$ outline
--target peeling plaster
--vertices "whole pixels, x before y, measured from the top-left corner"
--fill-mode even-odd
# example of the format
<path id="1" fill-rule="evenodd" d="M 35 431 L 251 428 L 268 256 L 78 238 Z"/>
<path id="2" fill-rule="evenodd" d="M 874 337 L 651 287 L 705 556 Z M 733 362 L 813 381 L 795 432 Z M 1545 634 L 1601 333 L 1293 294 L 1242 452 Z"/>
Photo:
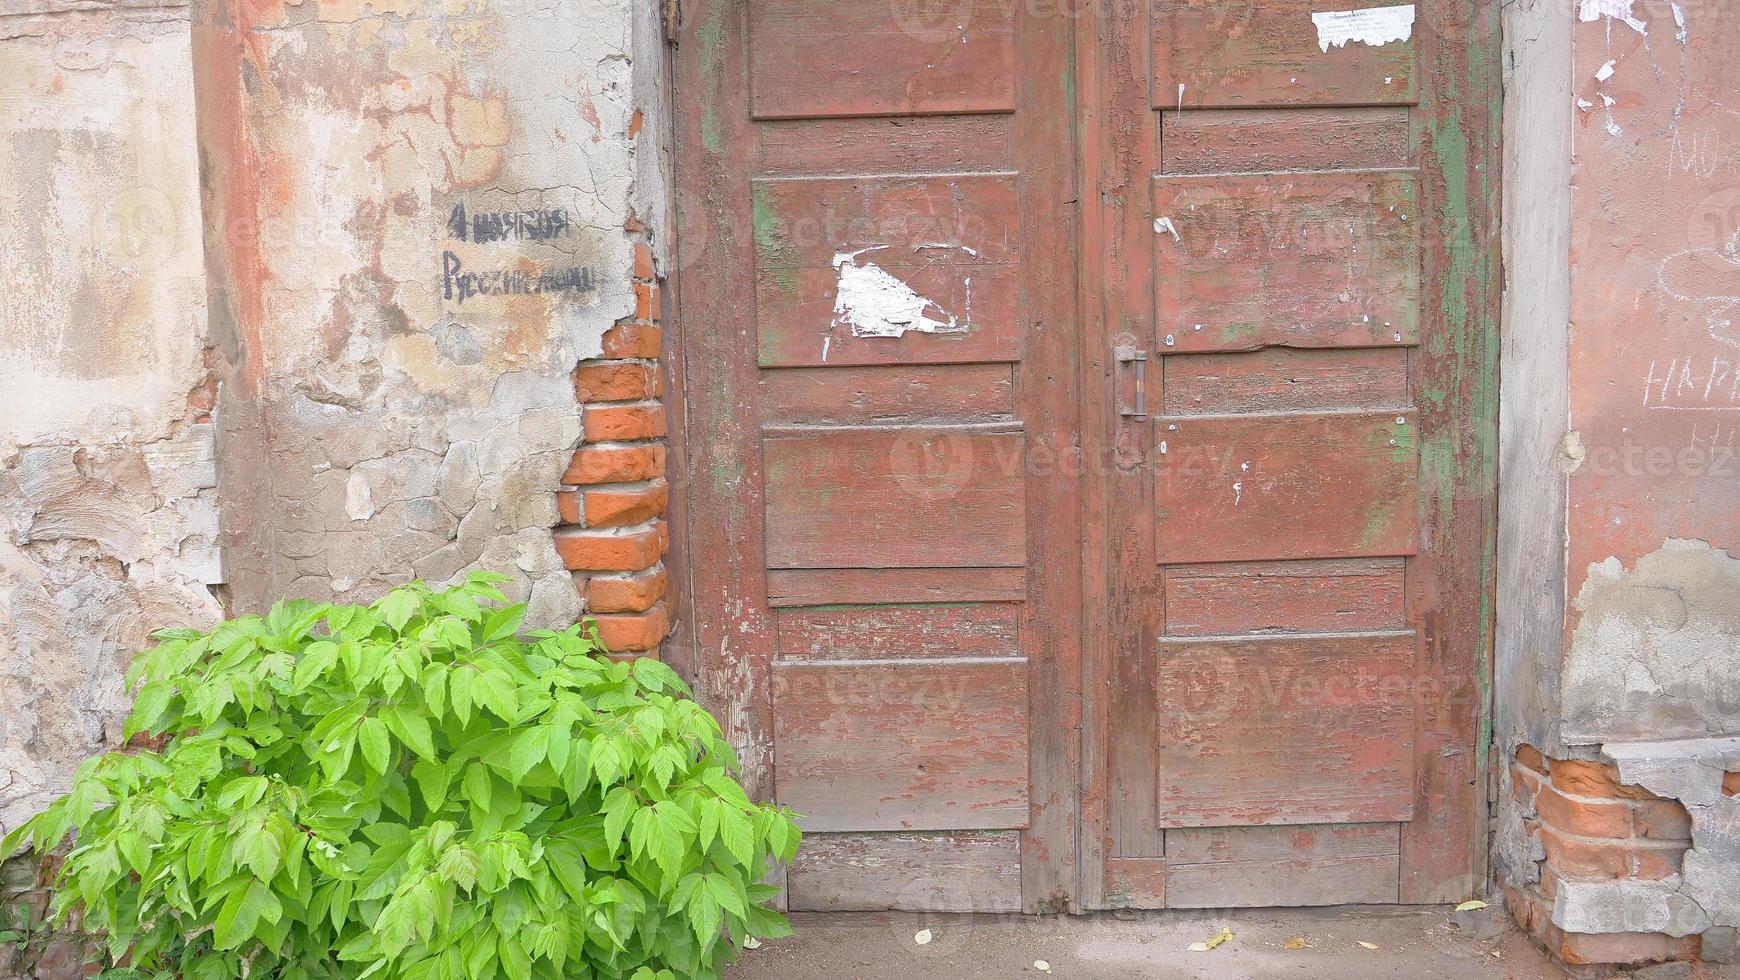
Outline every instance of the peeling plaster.
<path id="1" fill-rule="evenodd" d="M 210 625 L 221 613 L 210 587 L 224 578 L 218 538 L 214 426 L 206 418 L 212 390 L 204 357 L 205 303 L 192 97 L 190 27 L 186 8 L 129 3 L 105 10 L 40 2 L 0 23 L 0 210 L 0 275 L 9 284 L 0 297 L 0 499 L 0 834 L 64 791 L 79 761 L 116 744 L 129 702 L 123 672 L 151 629 L 174 625 Z"/>
<path id="2" fill-rule="evenodd" d="M 1564 738 L 1567 743 L 1673 739 L 1740 733 L 1740 560 L 1703 542 L 1674 539 L 1637 561 L 1629 572 L 1615 557 L 1593 566 L 1574 604 L 1580 614 L 1565 661 L 1560 706 Z"/>
<path id="3" fill-rule="evenodd" d="M 257 243 L 213 236 L 213 309 L 234 312 L 225 329 L 222 489 L 233 593 L 239 609 L 260 608 L 279 595 L 365 600 L 414 575 L 440 584 L 482 567 L 516 576 L 506 591 L 530 603 L 529 623 L 555 626 L 579 617 L 579 597 L 552 544 L 556 490 L 581 433 L 570 373 L 577 362 L 600 355 L 604 330 L 631 313 L 632 220 L 663 216 L 662 165 L 637 101 L 660 96 L 633 53 L 650 49 L 627 0 L 515 5 L 453 0 L 324 3 L 316 7 L 270 1 L 235 6 L 231 22 L 210 24 L 214 45 L 244 52 L 242 65 L 215 74 L 214 87 L 234 85 L 232 119 L 201 115 L 212 172 L 207 228 L 252 223 L 261 229 Z M 643 221 L 662 250 L 661 225 Z"/>

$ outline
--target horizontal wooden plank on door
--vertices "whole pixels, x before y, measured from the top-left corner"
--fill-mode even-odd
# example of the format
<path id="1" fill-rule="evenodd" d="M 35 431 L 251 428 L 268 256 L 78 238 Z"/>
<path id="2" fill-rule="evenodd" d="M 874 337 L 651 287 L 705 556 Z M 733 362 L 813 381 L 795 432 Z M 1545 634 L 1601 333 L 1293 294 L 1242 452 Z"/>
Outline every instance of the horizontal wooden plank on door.
<path id="1" fill-rule="evenodd" d="M 1022 433 L 957 425 L 953 427 L 836 428 L 781 431 L 763 438 L 766 562 L 769 569 L 933 567 L 944 561 L 964 567 L 1020 566 L 1025 561 L 1026 503 Z"/>
<path id="2" fill-rule="evenodd" d="M 1178 908 L 1194 908 L 1392 904 L 1398 901 L 1400 846 L 1399 826 L 1392 823 L 1267 827 L 1226 827 L 1170 829 L 1165 832 L 1167 906 Z"/>
<path id="3" fill-rule="evenodd" d="M 1020 833 L 1013 831 L 968 831 L 936 833 L 807 833 L 788 873 L 789 908 L 794 911 L 874 911 L 1013 912 L 1021 910 Z"/>
<path id="4" fill-rule="evenodd" d="M 1157 644 L 1158 746 L 1158 818 L 1163 827 L 1390 821 L 1409 820 L 1414 808 L 1415 638 L 1411 631 L 1264 637 L 1161 638 Z"/>
<path id="5" fill-rule="evenodd" d="M 963 657 L 1019 657 L 1019 606 L 1009 603 L 939 603 L 916 605 L 878 605 L 777 609 L 773 615 L 780 657 L 816 659 Z"/>
<path id="6" fill-rule="evenodd" d="M 1161 418 L 1156 488 L 1158 561 L 1172 563 L 1407 555 L 1417 551 L 1417 488 L 1419 463 L 1413 414 L 1405 413 L 1294 414 Z"/>
<path id="7" fill-rule="evenodd" d="M 986 568 L 813 569 L 778 569 L 768 572 L 768 604 L 774 608 L 877 603 L 990 602 L 1013 603 L 1026 599 L 1026 571 L 1019 567 Z"/>
<path id="8" fill-rule="evenodd" d="M 1021 352 L 1018 184 L 1013 174 L 946 174 L 942 175 L 760 180 L 754 181 L 756 326 L 759 363 L 764 367 L 1015 361 Z"/>
<path id="9" fill-rule="evenodd" d="M 1013 111 L 1014 107 L 1014 5 L 1000 0 L 903 0 L 897 3 L 868 3 L 851 0 L 749 0 L 751 108 L 755 118 Z"/>
<path id="10" fill-rule="evenodd" d="M 1416 343 L 1419 319 L 1419 221 L 1415 172 L 1379 171 L 1161 177 L 1154 180 L 1156 326 L 1164 353 L 1249 350 L 1267 346 L 1314 347 L 1408 346 Z"/>
<path id="11" fill-rule="evenodd" d="M 1161 174 L 1177 175 L 1280 171 L 1400 168 L 1412 164 L 1411 110 L 1401 107 L 1360 107 L 1356 108 L 1299 108 L 1264 110 L 1245 109 L 1164 111 L 1161 116 Z"/>
<path id="12" fill-rule="evenodd" d="M 1014 418 L 1014 365 L 1006 363 L 794 368 L 762 371 L 759 379 L 764 415 L 774 423 L 887 424 L 916 421 L 951 422 L 1009 420 Z"/>
<path id="13" fill-rule="evenodd" d="M 1004 171 L 1012 168 L 1013 156 L 1010 138 L 1014 117 L 1007 115 L 925 116 L 786 120 L 765 122 L 755 127 L 757 176 L 787 176 L 858 175 L 870 173 Z"/>
<path id="14" fill-rule="evenodd" d="M 1027 660 L 929 660 L 804 662 L 778 661 L 773 666 L 777 799 L 803 815 L 800 823 L 806 831 L 1017 829 L 1028 824 L 1028 730 Z"/>
<path id="15" fill-rule="evenodd" d="M 1166 633 L 1175 636 L 1203 636 L 1279 632 L 1346 632 L 1403 629 L 1407 624 L 1405 604 L 1405 558 L 1377 558 L 1258 562 L 1242 562 L 1171 566 L 1162 569 Z"/>
<path id="16" fill-rule="evenodd" d="M 1262 350 L 1226 354 L 1210 353 L 1164 357 L 1163 412 L 1168 415 L 1209 415 L 1366 409 L 1399 410 L 1409 407 L 1408 351 L 1404 348 L 1324 349 L 1269 348 Z"/>
<path id="17" fill-rule="evenodd" d="M 1154 0 L 1151 21 L 1153 33 L 1153 104 L 1158 108 L 1364 105 L 1411 104 L 1418 100 L 1416 6 L 1356 0 L 1333 4 L 1307 0 Z"/>

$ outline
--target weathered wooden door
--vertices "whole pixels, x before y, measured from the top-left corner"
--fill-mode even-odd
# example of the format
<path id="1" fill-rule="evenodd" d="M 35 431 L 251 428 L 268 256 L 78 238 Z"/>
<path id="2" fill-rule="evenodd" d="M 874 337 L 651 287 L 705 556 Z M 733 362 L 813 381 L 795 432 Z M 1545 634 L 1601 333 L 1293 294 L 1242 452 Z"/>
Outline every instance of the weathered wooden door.
<path id="1" fill-rule="evenodd" d="M 1479 863 L 1477 722 L 1484 660 L 1493 445 L 1491 277 L 1492 10 L 1471 0 L 1338 13 L 1298 0 L 1154 0 L 1078 5 L 1041 0 L 684 0 L 676 51 L 681 433 L 687 622 L 679 650 L 741 750 L 752 789 L 800 811 L 809 836 L 787 884 L 791 908 L 984 910 L 1428 901 L 1464 895 Z"/>
<path id="2" fill-rule="evenodd" d="M 1078 428 L 1072 126 L 1070 20 L 1002 0 L 686 0 L 677 44 L 679 239 L 691 620 L 703 693 L 726 716 L 754 790 L 802 813 L 808 841 L 788 880 L 790 907 L 1015 910 L 1067 903 L 1073 889 L 1079 527 L 1073 463 Z"/>
<path id="3" fill-rule="evenodd" d="M 1090 716 L 1084 800 L 1082 903 L 1095 906 L 1186 907 L 1448 901 L 1468 896 L 1484 859 L 1478 730 L 1487 639 L 1495 441 L 1492 221 L 1495 208 L 1496 4 L 1454 0 L 1403 5 L 1337 0 L 1157 0 L 1095 6 L 1094 30 L 1083 34 L 1084 100 L 1099 108 L 1084 133 L 1084 178 L 1100 198 L 1084 215 L 1086 267 L 1103 270 L 1084 289 L 1084 312 L 1098 342 L 1086 345 L 1087 433 L 1111 465 L 1091 471 L 1089 522 L 1104 526 L 1105 549 L 1090 556 L 1086 655 Z"/>

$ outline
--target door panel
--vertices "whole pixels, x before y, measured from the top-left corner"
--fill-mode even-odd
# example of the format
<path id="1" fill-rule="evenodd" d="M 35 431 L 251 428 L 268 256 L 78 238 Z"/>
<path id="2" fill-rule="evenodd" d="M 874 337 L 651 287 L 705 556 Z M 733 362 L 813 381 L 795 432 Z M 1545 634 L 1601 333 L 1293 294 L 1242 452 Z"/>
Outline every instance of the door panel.
<path id="1" fill-rule="evenodd" d="M 1355 3 L 1326 4 L 1309 0 L 1153 0 L 1153 106 L 1161 108 L 1410 104 L 1416 101 L 1417 46 L 1413 41 L 1417 5 L 1360 4 L 1365 10 L 1346 10 Z M 1370 38 L 1375 45 L 1350 38 Z"/>
<path id="2" fill-rule="evenodd" d="M 1315 4 L 1305 0 L 1151 0 L 1094 7 L 1091 37 L 1077 39 L 1085 97 L 1106 110 L 1084 127 L 1083 184 L 1097 193 L 1097 212 L 1084 215 L 1082 306 L 1100 341 L 1083 352 L 1088 447 L 1111 464 L 1088 476 L 1088 536 L 1086 690 L 1091 692 L 1083 809 L 1083 904 L 1095 907 L 1196 907 L 1450 900 L 1471 892 L 1480 849 L 1476 685 L 1489 637 L 1480 601 L 1491 547 L 1493 312 L 1490 189 L 1492 119 L 1467 114 L 1469 91 L 1496 92 L 1483 45 L 1494 28 L 1491 5 L 1455 0 L 1409 5 Z"/>
<path id="3" fill-rule="evenodd" d="M 1277 414 L 1158 419 L 1160 445 L 1156 455 L 1158 518 L 1163 528 L 1178 532 L 1161 534 L 1156 545 L 1160 563 L 1273 559 L 1338 558 L 1412 554 L 1416 544 L 1418 456 L 1411 413 L 1395 414 Z"/>
<path id="4" fill-rule="evenodd" d="M 794 909 L 938 908 L 991 910 L 1067 908 L 1073 894 L 1078 645 L 1077 348 L 1068 20 L 1031 5 L 991 2 L 891 4 L 820 0 L 685 0 L 676 58 L 680 282 L 690 562 L 699 693 L 721 714 L 754 793 L 796 809 L 808 836 L 788 882 Z"/>
<path id="5" fill-rule="evenodd" d="M 1418 312 L 1418 224 L 1414 174 L 1388 171 L 1167 177 L 1155 180 L 1157 325 L 1165 353 L 1254 349 L 1264 347 L 1353 347 L 1415 344 Z"/>

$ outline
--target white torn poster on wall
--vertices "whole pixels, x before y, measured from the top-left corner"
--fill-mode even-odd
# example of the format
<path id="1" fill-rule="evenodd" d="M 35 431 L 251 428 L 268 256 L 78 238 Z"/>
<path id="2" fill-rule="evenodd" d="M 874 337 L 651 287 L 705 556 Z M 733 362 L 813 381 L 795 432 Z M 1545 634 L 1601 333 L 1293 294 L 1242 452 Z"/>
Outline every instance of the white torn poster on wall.
<path id="1" fill-rule="evenodd" d="M 859 259 L 864 254 L 890 248 L 886 245 L 876 245 L 850 252 L 836 252 L 831 263 L 837 275 L 833 326 L 847 325 L 853 337 L 899 337 L 909 332 L 932 333 L 965 333 L 970 329 L 971 278 L 964 279 L 966 307 L 960 316 L 945 309 L 937 302 L 919 294 L 911 286 L 871 261 Z M 964 246 L 927 245 L 914 248 L 952 248 L 975 254 Z"/>
<path id="2" fill-rule="evenodd" d="M 1417 11 L 1414 3 L 1354 10 L 1313 12 L 1311 16 L 1316 30 L 1320 49 L 1326 54 L 1331 47 L 1342 48 L 1353 41 L 1373 46 L 1410 40 Z"/>

